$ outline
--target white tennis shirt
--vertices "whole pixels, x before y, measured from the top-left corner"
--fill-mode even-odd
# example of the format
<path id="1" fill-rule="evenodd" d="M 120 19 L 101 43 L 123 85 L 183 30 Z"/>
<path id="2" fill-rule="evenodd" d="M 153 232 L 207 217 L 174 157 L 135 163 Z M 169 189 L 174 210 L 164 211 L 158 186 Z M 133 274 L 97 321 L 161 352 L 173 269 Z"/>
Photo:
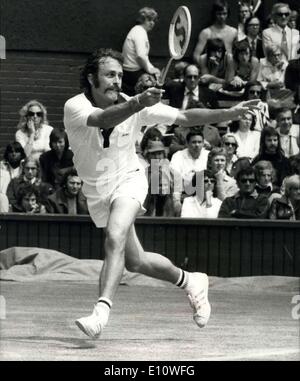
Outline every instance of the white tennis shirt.
<path id="1" fill-rule="evenodd" d="M 73 161 L 80 177 L 86 185 L 90 187 L 101 186 L 101 182 L 109 183 L 113 184 L 121 180 L 127 173 L 142 168 L 135 151 L 135 144 L 142 126 L 160 123 L 173 124 L 178 116 L 178 109 L 159 103 L 151 107 L 147 107 L 140 111 L 134 114 L 124 121 L 116 126 L 109 137 L 110 142 L 109 147 L 103 148 L 103 137 L 100 128 L 96 127 L 87 126 L 88 116 L 97 110 L 82 92 L 65 102 L 64 111 L 64 123 L 71 147 L 74 154 Z M 121 94 L 124 99 L 130 99 L 127 95 Z"/>

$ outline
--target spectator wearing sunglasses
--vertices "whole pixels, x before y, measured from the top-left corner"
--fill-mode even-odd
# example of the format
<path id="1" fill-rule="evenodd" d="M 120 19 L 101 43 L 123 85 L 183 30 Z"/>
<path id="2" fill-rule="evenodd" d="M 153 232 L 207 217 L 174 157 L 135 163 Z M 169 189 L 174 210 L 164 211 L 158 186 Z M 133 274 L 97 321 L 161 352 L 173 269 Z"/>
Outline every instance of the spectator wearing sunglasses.
<path id="1" fill-rule="evenodd" d="M 258 194 L 255 189 L 256 185 L 255 171 L 252 167 L 248 167 L 239 171 L 237 175 L 237 183 L 239 190 L 235 195 L 231 197 L 227 197 L 222 203 L 218 216 L 220 218 L 233 218 L 256 219 L 262 219 L 266 218 L 268 211 L 268 198 L 262 194 Z"/>
<path id="2" fill-rule="evenodd" d="M 53 128 L 48 124 L 47 115 L 47 111 L 44 105 L 36 100 L 31 100 L 22 107 L 19 112 L 20 116 L 19 122 L 17 127 L 18 129 L 15 136 L 17 141 L 21 144 L 24 149 L 26 156 L 31 156 L 38 159 L 41 154 L 46 151 L 50 150 L 49 141 L 49 137 Z"/>
<path id="3" fill-rule="evenodd" d="M 258 109 L 254 110 L 255 118 L 256 122 L 254 128 L 255 131 L 261 132 L 263 128 L 267 126 L 270 122 L 269 108 L 266 99 L 266 90 L 264 90 L 262 83 L 258 81 L 251 81 L 246 84 L 244 94 L 244 100 L 261 99 L 261 102 L 257 105 Z"/>
<path id="4" fill-rule="evenodd" d="M 203 170 L 205 171 L 195 173 L 192 179 L 191 184 L 193 191 L 192 195 L 184 199 L 181 212 L 181 217 L 190 218 L 217 218 L 220 207 L 222 202 L 217 198 L 215 186 L 216 180 L 212 172 L 208 170 Z"/>
<path id="5" fill-rule="evenodd" d="M 296 29 L 291 29 L 288 25 L 289 19 L 291 12 L 289 5 L 285 3 L 275 3 L 272 9 L 272 17 L 274 21 L 275 25 L 271 27 L 264 30 L 262 35 L 263 39 L 263 46 L 266 56 L 266 51 L 269 46 L 275 45 L 280 46 L 287 61 L 297 58 L 297 53 L 299 46 L 299 31 Z"/>
<path id="6" fill-rule="evenodd" d="M 238 160 L 236 153 L 238 147 L 238 143 L 234 134 L 229 132 L 229 133 L 224 134 L 222 137 L 222 147 L 226 150 L 227 156 L 226 171 L 230 176 L 233 164 Z"/>
<path id="7" fill-rule="evenodd" d="M 165 86 L 165 93 L 164 98 L 169 99 L 169 105 L 176 108 L 182 109 L 186 109 L 190 108 L 191 103 L 197 102 L 201 104 L 203 108 L 217 108 L 218 106 L 216 95 L 213 91 L 204 86 L 201 86 L 200 81 L 200 71 L 198 67 L 194 64 L 190 64 L 184 68 L 183 73 L 183 82 L 173 81 L 169 81 Z"/>

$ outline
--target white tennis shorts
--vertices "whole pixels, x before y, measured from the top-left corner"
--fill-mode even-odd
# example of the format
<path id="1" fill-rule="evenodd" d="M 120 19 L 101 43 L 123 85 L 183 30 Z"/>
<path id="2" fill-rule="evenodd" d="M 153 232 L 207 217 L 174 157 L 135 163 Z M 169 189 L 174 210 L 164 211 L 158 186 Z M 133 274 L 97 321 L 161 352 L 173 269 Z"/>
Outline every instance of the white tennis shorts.
<path id="1" fill-rule="evenodd" d="M 101 189 L 101 187 L 93 187 L 86 184 L 83 185 L 83 192 L 87 198 L 87 201 L 89 213 L 93 221 L 98 228 L 106 227 L 109 217 L 111 204 L 116 199 L 120 197 L 126 197 L 137 200 L 140 205 L 139 215 L 144 214 L 146 210 L 143 205 L 148 192 L 148 184 L 147 179 L 143 170 L 135 170 L 128 173 L 117 182 L 112 185 L 106 186 Z"/>

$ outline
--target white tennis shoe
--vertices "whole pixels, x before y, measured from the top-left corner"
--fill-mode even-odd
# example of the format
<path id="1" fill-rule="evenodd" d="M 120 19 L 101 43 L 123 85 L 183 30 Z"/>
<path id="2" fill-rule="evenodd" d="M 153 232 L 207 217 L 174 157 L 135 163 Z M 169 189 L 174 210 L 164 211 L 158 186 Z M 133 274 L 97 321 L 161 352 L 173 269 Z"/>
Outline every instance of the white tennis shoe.
<path id="1" fill-rule="evenodd" d="M 90 315 L 76 320 L 75 323 L 86 335 L 93 339 L 97 339 L 100 335 L 104 328 L 107 323 L 108 318 L 100 309 L 95 306 L 92 314 Z"/>
<path id="2" fill-rule="evenodd" d="M 208 300 L 208 287 L 209 283 L 208 280 L 208 276 L 204 273 L 189 273 L 188 284 L 186 288 L 187 295 L 194 313 L 193 318 L 197 325 L 202 328 L 207 324 L 210 317 L 211 309 L 210 304 Z"/>

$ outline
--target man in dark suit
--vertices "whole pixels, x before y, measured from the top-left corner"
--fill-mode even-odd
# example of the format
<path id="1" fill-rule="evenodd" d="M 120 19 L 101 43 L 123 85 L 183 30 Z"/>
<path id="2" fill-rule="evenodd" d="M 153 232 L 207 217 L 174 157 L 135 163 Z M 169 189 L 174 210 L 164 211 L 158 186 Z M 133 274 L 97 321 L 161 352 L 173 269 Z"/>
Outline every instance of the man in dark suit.
<path id="1" fill-rule="evenodd" d="M 170 106 L 181 109 L 185 109 L 190 108 L 189 105 L 192 102 L 201 102 L 204 108 L 218 108 L 218 104 L 215 92 L 211 90 L 204 86 L 199 85 L 200 74 L 197 66 L 193 64 L 189 64 L 184 70 L 184 80 L 181 82 L 175 81 L 171 81 L 166 84 L 164 88 L 165 92 L 164 98 L 168 100 Z"/>
<path id="2" fill-rule="evenodd" d="M 186 66 L 183 73 L 184 74 L 184 78 L 182 82 L 176 81 L 170 81 L 165 86 L 165 93 L 164 98 L 167 99 L 170 106 L 181 109 L 198 108 L 218 108 L 218 104 L 216 96 L 216 93 L 206 87 L 198 84 L 200 76 L 199 69 L 196 65 L 191 64 Z M 170 158 L 177 150 L 185 148 L 185 137 L 188 132 L 186 128 L 181 129 L 180 127 L 177 127 L 177 131 L 171 141 L 169 149 Z M 210 146 L 219 146 L 221 141 L 218 129 L 210 125 L 206 125 L 201 127 L 206 143 Z M 180 142 L 177 140 L 180 135 Z M 174 132 L 172 128 L 169 132 Z"/>
<path id="3" fill-rule="evenodd" d="M 246 36 L 245 38 L 248 42 L 251 50 L 252 56 L 256 57 L 260 59 L 265 57 L 263 48 L 262 39 L 259 37 L 261 28 L 260 20 L 256 17 L 251 17 L 246 20 L 245 25 L 244 27 Z"/>

